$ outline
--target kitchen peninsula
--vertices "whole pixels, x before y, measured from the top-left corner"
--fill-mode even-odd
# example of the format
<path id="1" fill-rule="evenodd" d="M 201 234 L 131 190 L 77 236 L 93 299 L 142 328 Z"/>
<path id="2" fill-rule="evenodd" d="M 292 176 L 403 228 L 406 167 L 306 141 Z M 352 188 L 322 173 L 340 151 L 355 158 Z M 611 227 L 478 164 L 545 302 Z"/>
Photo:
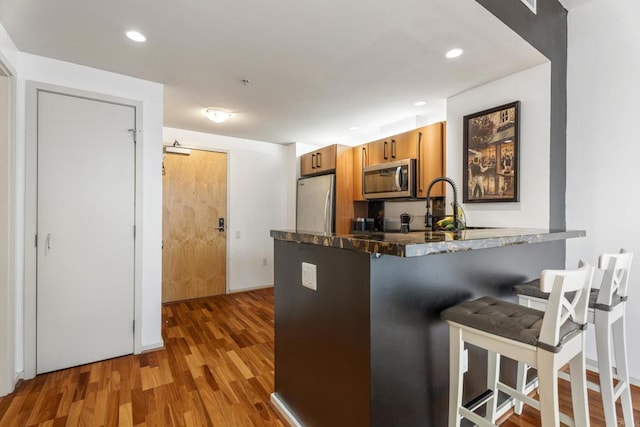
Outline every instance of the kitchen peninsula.
<path id="1" fill-rule="evenodd" d="M 271 231 L 275 248 L 275 391 L 271 398 L 274 404 L 305 426 L 339 426 L 446 425 L 448 397 L 448 328 L 438 315 L 442 310 L 468 299 L 489 295 L 512 299 L 511 286 L 539 276 L 540 271 L 546 268 L 564 268 L 564 243 L 566 239 L 585 236 L 585 231 L 559 231 L 507 228 L 466 229 L 458 232 L 431 232 L 328 235 L 290 231 Z M 469 357 L 469 372 L 465 377 L 465 403 L 486 389 L 486 356 L 471 347 Z"/>

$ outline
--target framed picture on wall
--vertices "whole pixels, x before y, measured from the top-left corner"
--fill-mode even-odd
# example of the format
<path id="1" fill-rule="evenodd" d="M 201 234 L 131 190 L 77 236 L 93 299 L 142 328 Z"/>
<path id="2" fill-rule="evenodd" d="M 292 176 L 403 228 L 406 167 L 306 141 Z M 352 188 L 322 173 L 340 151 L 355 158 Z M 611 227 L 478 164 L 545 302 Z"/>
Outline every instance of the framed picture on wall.
<path id="1" fill-rule="evenodd" d="M 518 183 L 519 167 L 519 120 L 520 100 L 465 116 L 463 120 L 463 175 L 464 179 L 463 192 L 463 199 L 465 203 L 514 202 L 519 201 Z"/>

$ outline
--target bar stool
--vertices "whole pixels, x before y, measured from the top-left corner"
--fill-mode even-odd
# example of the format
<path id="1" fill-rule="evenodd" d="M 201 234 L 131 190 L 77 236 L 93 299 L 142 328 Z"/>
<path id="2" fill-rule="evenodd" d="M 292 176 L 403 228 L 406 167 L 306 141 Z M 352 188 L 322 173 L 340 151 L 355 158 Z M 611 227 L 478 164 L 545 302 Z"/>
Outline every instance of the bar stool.
<path id="1" fill-rule="evenodd" d="M 615 403 L 620 397 L 625 426 L 635 426 L 634 422 L 627 359 L 625 325 L 625 313 L 628 290 L 628 280 L 633 254 L 621 249 L 620 254 L 604 254 L 599 257 L 598 267 L 605 270 L 599 290 L 593 288 L 589 299 L 588 322 L 595 324 L 596 343 L 600 385 L 588 381 L 588 388 L 601 393 L 606 425 L 611 427 L 618 426 Z M 541 292 L 537 280 L 524 284 L 515 286 L 514 290 L 518 296 L 519 303 L 524 306 L 544 310 L 550 295 Z M 535 388 L 535 381 L 526 386 L 527 364 L 518 363 L 517 388 L 520 392 L 527 393 Z M 612 349 L 615 355 L 618 384 L 614 387 L 612 371 Z M 520 414 L 522 410 L 522 401 L 516 400 L 515 413 Z"/>
<path id="2" fill-rule="evenodd" d="M 540 410 L 542 426 L 559 426 L 560 421 L 573 425 L 572 419 L 559 412 L 558 388 L 558 370 L 568 362 L 570 367 L 573 411 L 576 426 L 589 427 L 584 349 L 586 321 L 589 292 L 594 268 L 583 262 L 576 270 L 544 270 L 540 277 L 540 290 L 551 293 L 546 312 L 541 311 L 491 297 L 485 297 L 462 303 L 444 310 L 441 315 L 449 323 L 450 339 L 450 370 L 449 427 L 460 426 L 461 419 L 465 418 L 481 426 L 495 426 L 498 391 L 514 396 Z M 463 377 L 463 356 L 465 343 L 486 349 L 489 357 L 487 378 L 490 392 L 486 399 L 478 403 L 472 401 L 468 407 L 462 405 Z M 500 354 L 538 369 L 539 375 L 539 402 L 499 381 Z M 482 418 L 473 411 L 482 404 L 486 404 L 486 417 Z"/>

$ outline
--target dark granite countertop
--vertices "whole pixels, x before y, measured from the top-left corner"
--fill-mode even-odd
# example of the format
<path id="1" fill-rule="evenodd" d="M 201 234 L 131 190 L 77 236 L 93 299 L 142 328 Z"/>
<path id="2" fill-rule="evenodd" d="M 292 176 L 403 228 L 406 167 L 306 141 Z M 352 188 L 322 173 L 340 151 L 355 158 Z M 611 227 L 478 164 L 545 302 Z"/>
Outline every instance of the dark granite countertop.
<path id="1" fill-rule="evenodd" d="M 398 233 L 340 234 L 330 234 L 307 232 L 291 230 L 271 230 L 271 237 L 277 240 L 311 244 L 360 251 L 370 253 L 375 253 L 405 257 L 412 257 L 456 252 L 560 240 L 585 236 L 586 232 L 582 230 L 557 231 L 545 229 L 507 228 L 471 228 L 457 232 L 446 231 Z"/>

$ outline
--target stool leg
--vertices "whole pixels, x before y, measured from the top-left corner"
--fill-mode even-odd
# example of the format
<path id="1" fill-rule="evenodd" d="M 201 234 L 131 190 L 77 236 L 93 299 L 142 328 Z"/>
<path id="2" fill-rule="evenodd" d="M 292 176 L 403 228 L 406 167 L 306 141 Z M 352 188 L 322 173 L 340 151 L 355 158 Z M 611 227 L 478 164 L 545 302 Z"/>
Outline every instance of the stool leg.
<path id="1" fill-rule="evenodd" d="M 500 371 L 500 354 L 489 351 L 488 354 L 487 383 L 487 388 L 493 391 L 493 396 L 486 404 L 486 417 L 491 423 L 495 423 L 498 397 L 498 390 L 497 385 L 499 381 Z"/>
<path id="2" fill-rule="evenodd" d="M 524 362 L 518 362 L 517 373 L 516 386 L 516 390 L 522 393 L 525 392 L 528 367 Z M 515 397 L 515 406 L 514 411 L 517 415 L 521 415 L 523 408 L 523 402 Z"/>
<path id="3" fill-rule="evenodd" d="M 570 379 L 572 399 L 573 413 L 574 422 L 576 426 L 582 426 L 589 427 L 588 397 L 587 392 L 586 369 L 585 357 L 583 351 L 572 359 L 569 364 L 570 372 Z"/>
<path id="4" fill-rule="evenodd" d="M 617 426 L 617 421 L 614 397 L 612 370 L 611 345 L 611 327 L 608 312 L 595 309 L 595 329 L 597 353 L 599 375 L 600 389 L 605 417 L 606 426 Z"/>
<path id="5" fill-rule="evenodd" d="M 625 328 L 625 320 L 624 315 L 616 320 L 613 325 L 613 342 L 618 380 L 623 383 L 625 388 L 620 397 L 622 406 L 625 425 L 632 427 L 634 426 L 633 410 L 631 396 L 628 368 Z"/>
<path id="6" fill-rule="evenodd" d="M 462 361 L 464 344 L 462 338 L 461 329 L 456 327 L 450 326 L 450 332 L 449 336 L 450 342 L 450 356 L 449 412 L 448 427 L 460 427 L 461 419 L 459 413 L 459 409 L 462 403 L 463 381 L 463 365 Z"/>
<path id="7" fill-rule="evenodd" d="M 555 358 L 552 353 L 539 349 L 538 352 L 538 390 L 540 405 L 540 414 L 542 427 L 559 427 L 559 408 L 558 385 L 558 370 L 555 364 Z"/>

